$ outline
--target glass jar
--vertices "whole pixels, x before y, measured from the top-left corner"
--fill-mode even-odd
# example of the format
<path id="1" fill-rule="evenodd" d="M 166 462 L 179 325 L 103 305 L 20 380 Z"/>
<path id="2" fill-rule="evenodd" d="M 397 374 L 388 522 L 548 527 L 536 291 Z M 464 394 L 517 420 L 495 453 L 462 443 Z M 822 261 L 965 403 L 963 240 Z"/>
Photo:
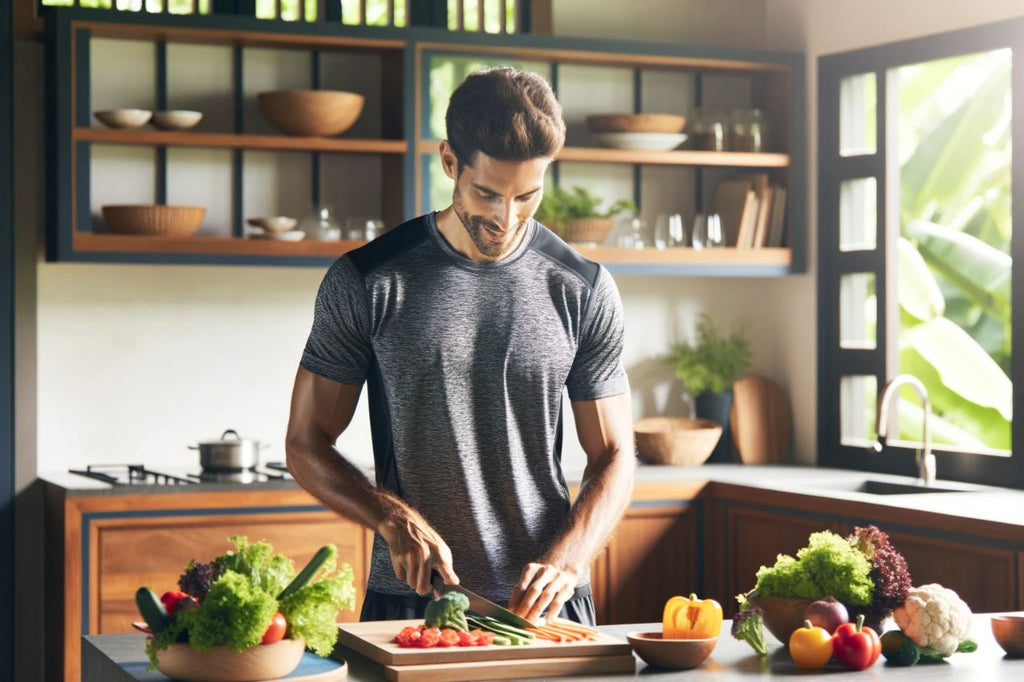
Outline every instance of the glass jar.
<path id="1" fill-rule="evenodd" d="M 767 148 L 766 140 L 767 136 L 767 123 L 760 109 L 754 108 L 752 109 L 738 109 L 733 112 L 730 123 L 729 144 L 730 150 L 748 152 L 761 152 Z"/>
<path id="2" fill-rule="evenodd" d="M 692 149 L 707 151 L 724 151 L 726 147 L 726 129 L 724 116 L 719 112 L 712 109 L 699 109 L 694 111 L 694 119 L 690 131 Z"/>
<path id="3" fill-rule="evenodd" d="M 314 206 L 311 212 L 300 221 L 298 228 L 304 232 L 309 239 L 327 241 L 337 241 L 341 239 L 341 226 L 331 205 L 322 204 Z"/>

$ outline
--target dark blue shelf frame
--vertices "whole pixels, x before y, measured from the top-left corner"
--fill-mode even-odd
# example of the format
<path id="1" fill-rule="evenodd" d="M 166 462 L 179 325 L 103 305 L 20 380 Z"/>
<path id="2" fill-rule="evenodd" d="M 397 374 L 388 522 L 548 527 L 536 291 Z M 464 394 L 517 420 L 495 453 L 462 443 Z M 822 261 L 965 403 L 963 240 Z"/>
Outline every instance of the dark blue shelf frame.
<path id="1" fill-rule="evenodd" d="M 401 215 L 407 219 L 419 214 L 416 188 L 419 183 L 421 198 L 429 194 L 426 158 L 415 144 L 428 136 L 425 120 L 415 121 L 417 109 L 415 82 L 427 83 L 427 54 L 446 53 L 445 46 L 455 46 L 460 54 L 470 54 L 477 45 L 489 58 L 504 53 L 509 59 L 521 59 L 520 50 L 557 51 L 557 58 L 537 58 L 550 63 L 556 92 L 559 62 L 572 62 L 571 51 L 623 55 L 622 64 L 629 64 L 632 54 L 641 59 L 662 57 L 694 59 L 693 73 L 700 75 L 703 60 L 732 61 L 741 72 L 746 64 L 765 65 L 783 74 L 784 86 L 766 96 L 780 98 L 789 120 L 784 136 L 790 160 L 788 183 L 790 265 L 686 265 L 608 264 L 610 271 L 623 274 L 752 277 L 776 277 L 806 271 L 806 216 L 804 56 L 799 53 L 770 53 L 751 50 L 692 48 L 674 45 L 591 39 L 576 39 L 523 34 L 513 36 L 455 32 L 417 25 L 402 29 L 318 23 L 268 21 L 230 15 L 140 17 L 102 11 L 54 7 L 47 15 L 50 101 L 49 151 L 52 173 L 47 257 L 52 260 L 103 262 L 297 265 L 323 267 L 335 260 L 333 256 L 171 253 L 77 252 L 72 248 L 71 211 L 77 211 L 79 229 L 89 225 L 91 208 L 88 204 L 89 142 L 76 143 L 76 169 L 69 168 L 71 155 L 70 96 L 73 81 L 79 84 L 75 116 L 76 125 L 89 125 L 88 73 L 85 35 L 78 38 L 74 56 L 68 46 L 74 22 L 81 21 L 245 32 L 249 37 L 263 33 L 300 39 L 307 36 L 402 40 L 401 91 L 388 93 L 394 100 L 382 102 L 386 130 L 400 130 L 409 146 L 401 161 Z M 235 217 L 232 234 L 241 235 L 241 183 L 236 181 L 232 201 Z M 319 58 L 311 47 L 310 83 L 317 86 Z M 320 152 L 309 152 L 315 181 L 319 174 Z M 244 150 L 235 150 L 235 174 L 241 174 Z M 642 165 L 633 168 L 637 197 L 642 179 Z M 76 180 L 78 206 L 71 206 L 71 180 Z M 637 99 L 642 65 L 635 69 Z M 236 71 L 236 97 L 240 97 L 239 75 Z M 428 102 L 421 101 L 419 111 L 429 111 Z M 321 190 L 314 180 L 313 199 Z M 559 164 L 555 164 L 553 177 L 557 183 Z"/>
<path id="2" fill-rule="evenodd" d="M 15 525 L 14 513 L 15 493 L 14 463 L 15 459 L 14 420 L 15 389 L 14 384 L 14 316 L 15 294 L 14 253 L 14 139 L 13 120 L 14 104 L 13 3 L 7 3 L 0 11 L 0 556 L 9 557 L 0 562 L 0 679 L 15 680 L 14 612 L 15 608 L 14 543 Z"/>

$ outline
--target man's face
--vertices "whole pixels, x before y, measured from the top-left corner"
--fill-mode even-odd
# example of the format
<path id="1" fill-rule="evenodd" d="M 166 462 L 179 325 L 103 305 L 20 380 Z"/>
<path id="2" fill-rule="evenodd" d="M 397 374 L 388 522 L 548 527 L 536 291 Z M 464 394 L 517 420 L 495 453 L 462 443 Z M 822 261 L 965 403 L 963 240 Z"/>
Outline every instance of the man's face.
<path id="1" fill-rule="evenodd" d="M 511 253 L 520 243 L 529 223 L 541 200 L 544 174 L 552 159 L 542 158 L 519 162 L 499 161 L 479 152 L 472 166 L 463 166 L 461 174 L 456 173 L 452 156 L 450 167 L 446 162 L 446 171 L 456 180 L 453 197 L 454 210 L 482 260 L 496 261 Z"/>

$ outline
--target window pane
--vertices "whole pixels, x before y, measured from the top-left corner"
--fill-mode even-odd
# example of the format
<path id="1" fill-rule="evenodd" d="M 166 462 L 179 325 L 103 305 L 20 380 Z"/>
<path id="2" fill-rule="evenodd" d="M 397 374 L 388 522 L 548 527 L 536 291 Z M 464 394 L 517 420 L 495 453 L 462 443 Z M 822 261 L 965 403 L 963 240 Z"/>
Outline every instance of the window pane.
<path id="1" fill-rule="evenodd" d="M 876 248 L 877 220 L 877 183 L 874 176 L 843 181 L 840 187 L 840 212 L 839 216 L 840 234 L 840 249 L 844 251 L 859 250 L 871 250 Z"/>
<path id="2" fill-rule="evenodd" d="M 877 380 L 874 375 L 850 375 L 841 377 L 840 384 L 840 438 L 843 445 L 867 447 L 874 443 L 876 439 Z"/>
<path id="3" fill-rule="evenodd" d="M 839 121 L 840 141 L 840 156 L 848 156 L 873 154 L 877 151 L 876 134 L 876 117 L 877 95 L 876 77 L 874 73 L 867 73 L 843 78 L 840 84 L 840 116 Z"/>
<path id="4" fill-rule="evenodd" d="M 999 50 L 899 67 L 892 72 L 898 93 L 897 120 L 887 123 L 895 131 L 899 165 L 899 231 L 895 279 L 899 314 L 898 336 L 889 341 L 899 349 L 899 372 L 916 375 L 927 387 L 933 407 L 932 433 L 934 442 L 972 451 L 1009 451 L 1012 419 L 1011 344 L 1011 220 L 1010 199 L 1011 121 L 1010 98 L 1011 51 Z M 900 438 L 920 440 L 920 427 L 900 419 Z"/>
<path id="5" fill-rule="evenodd" d="M 840 345 L 844 348 L 871 349 L 876 347 L 876 311 L 877 307 L 876 298 L 875 277 L 874 273 L 856 273 L 842 276 L 840 282 L 840 300 L 839 304 L 840 318 Z"/>

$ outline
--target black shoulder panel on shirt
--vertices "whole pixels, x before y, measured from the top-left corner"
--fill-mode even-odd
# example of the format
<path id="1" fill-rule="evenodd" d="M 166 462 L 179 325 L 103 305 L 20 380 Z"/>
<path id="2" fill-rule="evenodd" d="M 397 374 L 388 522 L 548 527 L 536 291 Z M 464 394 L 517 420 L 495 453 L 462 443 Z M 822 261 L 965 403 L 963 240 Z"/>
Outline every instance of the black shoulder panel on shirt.
<path id="1" fill-rule="evenodd" d="M 405 222 L 365 245 L 346 254 L 352 261 L 361 275 L 365 277 L 372 270 L 396 256 L 410 249 L 423 242 L 429 236 L 426 227 L 426 216 L 421 216 Z"/>
<path id="2" fill-rule="evenodd" d="M 534 248 L 578 274 L 592 289 L 595 285 L 600 268 L 598 264 L 585 258 L 556 236 L 552 231 L 538 223 L 537 234 L 533 243 Z"/>

